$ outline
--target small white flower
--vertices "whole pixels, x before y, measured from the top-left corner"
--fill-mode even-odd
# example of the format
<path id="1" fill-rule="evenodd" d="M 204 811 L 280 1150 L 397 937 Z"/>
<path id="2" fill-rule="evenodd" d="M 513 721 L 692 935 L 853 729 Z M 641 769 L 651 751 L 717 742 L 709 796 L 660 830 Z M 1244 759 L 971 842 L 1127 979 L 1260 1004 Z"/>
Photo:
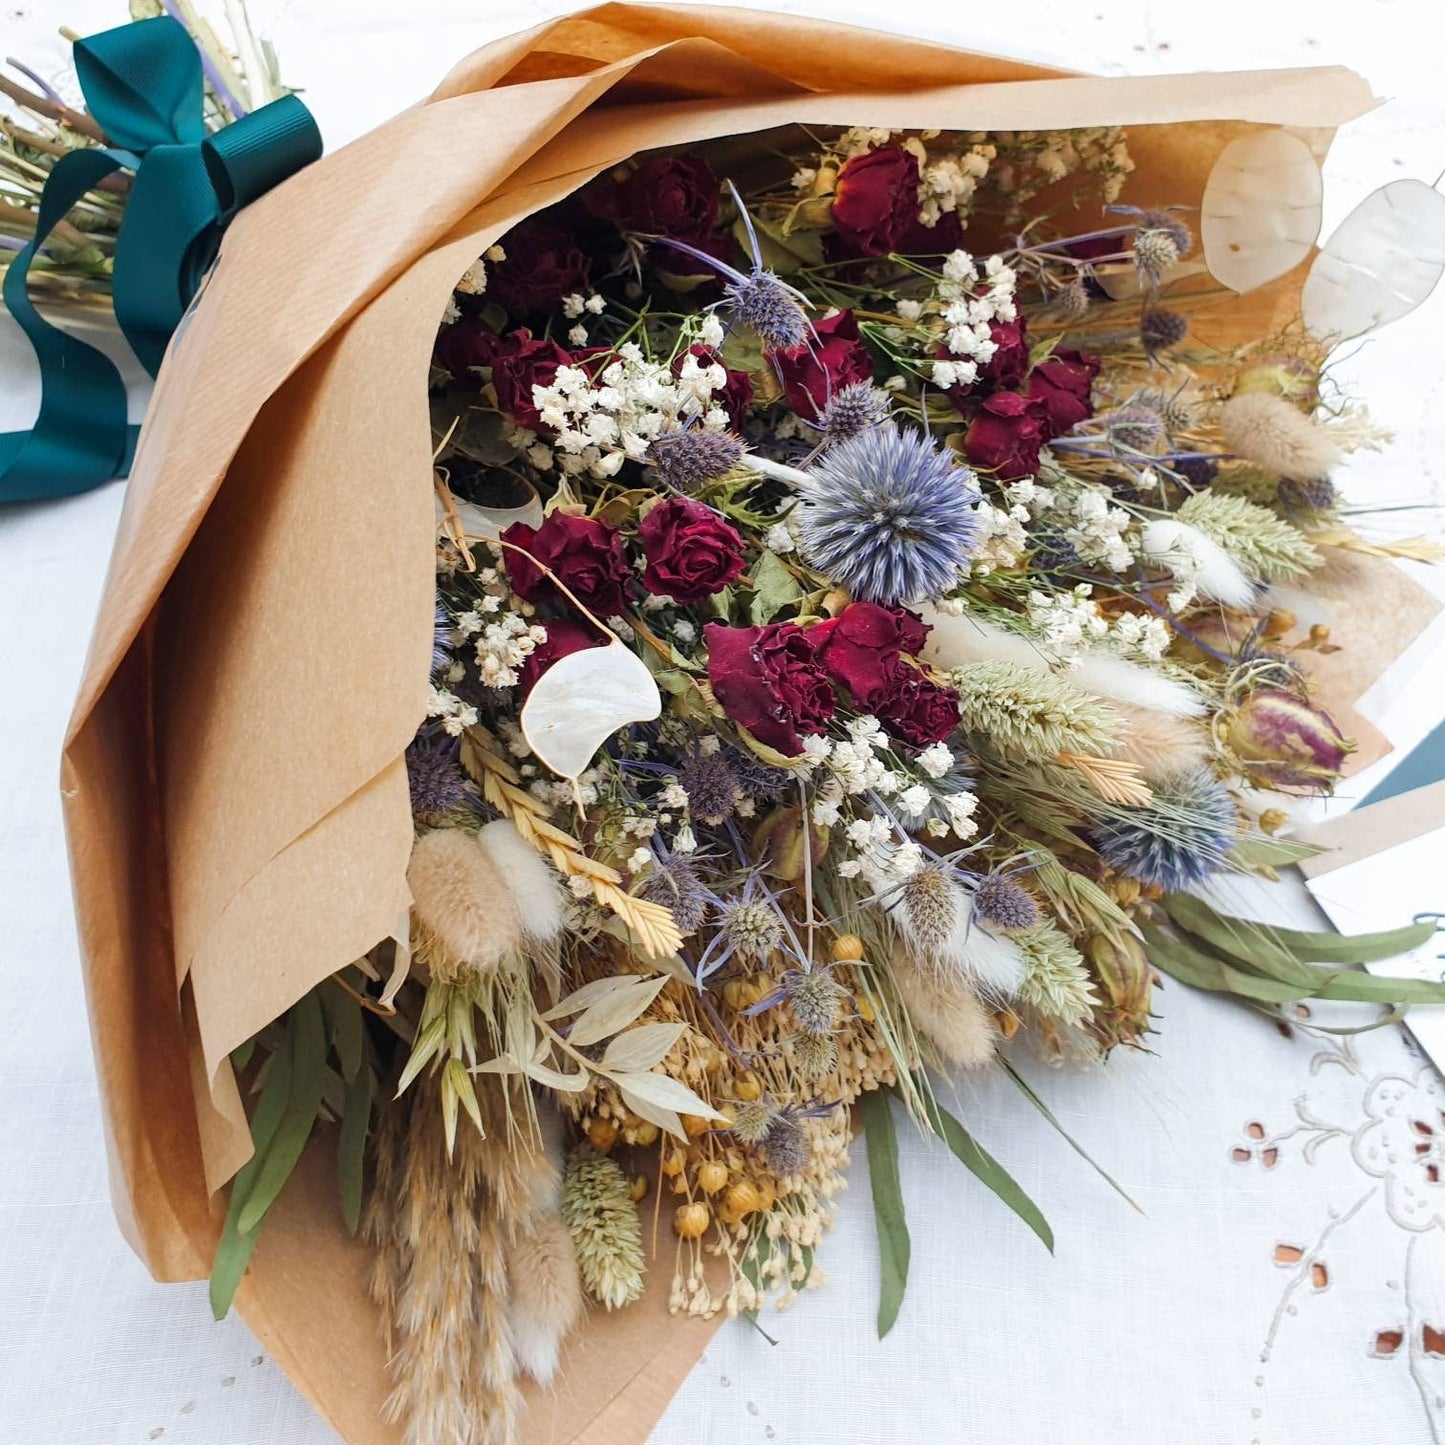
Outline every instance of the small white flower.
<path id="1" fill-rule="evenodd" d="M 634 875 L 640 873 L 653 862 L 653 855 L 650 849 L 643 847 L 637 847 L 627 860 L 628 871 Z"/>
<path id="2" fill-rule="evenodd" d="M 563 298 L 561 305 L 563 314 L 568 319 L 576 319 L 582 315 L 586 303 L 583 296 L 579 293 L 572 293 Z"/>
<path id="3" fill-rule="evenodd" d="M 501 244 L 497 243 L 488 248 L 484 253 L 484 259 L 495 264 L 503 262 L 507 259 L 506 252 Z"/>
<path id="4" fill-rule="evenodd" d="M 904 813 L 913 818 L 921 817 L 931 803 L 931 796 L 928 790 L 920 784 L 913 784 L 900 793 L 897 804 Z"/>
<path id="5" fill-rule="evenodd" d="M 567 337 L 569 344 L 575 347 L 581 347 L 586 345 L 588 341 L 588 335 L 587 328 L 580 323 L 567 331 Z"/>
<path id="6" fill-rule="evenodd" d="M 682 854 L 690 854 L 696 851 L 697 843 L 690 823 L 686 823 L 675 836 L 673 842 L 673 851 Z"/>
<path id="7" fill-rule="evenodd" d="M 953 766 L 954 758 L 951 750 L 942 741 L 931 744 L 920 752 L 917 759 L 918 764 L 929 777 L 936 779 L 943 777 Z"/>

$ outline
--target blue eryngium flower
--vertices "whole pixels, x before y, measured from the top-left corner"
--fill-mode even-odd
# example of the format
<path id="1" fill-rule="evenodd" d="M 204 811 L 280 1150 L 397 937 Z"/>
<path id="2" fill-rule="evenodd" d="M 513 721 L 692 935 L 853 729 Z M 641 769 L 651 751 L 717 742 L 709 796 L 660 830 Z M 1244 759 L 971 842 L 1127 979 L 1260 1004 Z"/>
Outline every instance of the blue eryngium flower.
<path id="1" fill-rule="evenodd" d="M 1227 789 L 1204 769 L 1188 771 L 1155 786 L 1153 802 L 1141 808 L 1123 808 L 1092 832 L 1089 839 L 1104 860 L 1119 873 L 1173 892 L 1194 887 L 1221 869 L 1236 838 L 1237 811 Z"/>
<path id="2" fill-rule="evenodd" d="M 807 561 L 846 589 L 855 599 L 887 605 L 928 600 L 946 591 L 977 544 L 979 530 L 974 508 L 980 497 L 972 472 L 937 447 L 925 433 L 886 422 L 844 439 L 827 449 L 809 470 L 807 487 L 800 486 L 800 542 Z"/>

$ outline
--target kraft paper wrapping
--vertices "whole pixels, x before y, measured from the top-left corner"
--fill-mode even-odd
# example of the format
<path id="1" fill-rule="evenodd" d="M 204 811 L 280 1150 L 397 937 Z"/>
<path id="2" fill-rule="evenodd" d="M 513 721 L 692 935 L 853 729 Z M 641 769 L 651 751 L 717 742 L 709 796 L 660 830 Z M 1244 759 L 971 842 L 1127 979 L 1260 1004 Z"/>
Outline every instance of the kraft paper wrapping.
<path id="1" fill-rule="evenodd" d="M 831 24 L 745 11 L 608 5 L 493 44 L 462 61 L 427 101 L 294 177 L 236 220 L 201 298 L 171 346 L 145 426 L 63 762 L 66 815 L 116 1211 L 127 1238 L 158 1279 L 204 1276 L 219 1229 L 212 1197 L 251 1151 L 243 1108 L 226 1056 L 318 982 L 394 932 L 409 903 L 403 875 L 413 833 L 402 754 L 424 712 L 432 629 L 433 523 L 426 365 L 446 299 L 460 272 L 513 224 L 637 151 L 802 123 L 984 130 L 1127 124 L 1136 167 L 1125 200 L 1196 205 L 1218 151 L 1250 126 L 1292 126 L 1323 156 L 1335 127 L 1375 104 L 1362 79 L 1342 69 L 1098 80 Z M 269 1219 L 238 1304 L 272 1352 L 342 1435 L 358 1445 L 398 1440 L 376 1413 L 387 1389 L 381 1329 L 364 1290 L 365 1251 L 342 1230 L 323 1139 Z M 641 1441 L 705 1343 L 712 1326 L 665 1316 L 667 1264 L 634 1310 L 594 1316 L 569 1346 L 559 1387 L 534 1399 L 524 1430 L 527 1441 Z M 1265 332 L 1293 312 L 1304 270 L 1200 317 L 1195 327 L 1222 341 Z"/>

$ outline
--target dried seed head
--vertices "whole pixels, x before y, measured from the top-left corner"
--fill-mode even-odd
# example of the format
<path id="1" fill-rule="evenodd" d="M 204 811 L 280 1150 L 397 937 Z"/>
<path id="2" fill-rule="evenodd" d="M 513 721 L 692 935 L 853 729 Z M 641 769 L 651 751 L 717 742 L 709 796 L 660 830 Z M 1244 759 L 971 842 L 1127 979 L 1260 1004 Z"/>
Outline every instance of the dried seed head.
<path id="1" fill-rule="evenodd" d="M 708 1206 L 700 1201 L 678 1206 L 675 1212 L 673 1224 L 674 1232 L 680 1237 L 686 1239 L 698 1239 L 705 1233 L 711 1221 L 711 1212 Z"/>
<path id="2" fill-rule="evenodd" d="M 1090 308 L 1092 299 L 1085 281 L 1076 275 L 1073 280 L 1058 293 L 1055 299 L 1057 305 L 1067 318 L 1073 320 L 1082 318 Z"/>
<path id="3" fill-rule="evenodd" d="M 695 864 L 686 855 L 672 854 L 658 862 L 641 890 L 640 896 L 646 901 L 658 903 L 669 908 L 680 933 L 685 937 L 692 935 L 706 918 L 710 900 L 707 889 L 699 877 Z"/>
<path id="4" fill-rule="evenodd" d="M 782 925 L 774 909 L 762 901 L 739 899 L 725 905 L 722 926 L 732 950 L 741 960 L 763 962 L 783 941 Z"/>
<path id="5" fill-rule="evenodd" d="M 710 754 L 699 752 L 688 758 L 679 768 L 678 781 L 688 795 L 689 807 L 694 820 L 709 826 L 718 826 L 732 817 L 744 796 L 741 783 L 726 753 L 721 750 Z"/>
<path id="6" fill-rule="evenodd" d="M 1326 510 L 1334 506 L 1338 498 L 1338 493 L 1332 481 L 1327 476 L 1302 481 L 1291 478 L 1282 478 L 1278 485 L 1278 496 L 1286 505 L 1310 510 Z"/>
<path id="7" fill-rule="evenodd" d="M 920 954 L 931 956 L 943 946 L 959 921 L 961 892 L 946 870 L 935 864 L 925 866 L 914 873 L 899 890 L 897 910 L 906 935 Z"/>
<path id="8" fill-rule="evenodd" d="M 849 384 L 839 389 L 824 406 L 815 423 L 829 441 L 837 441 L 851 437 L 883 421 L 888 416 L 889 396 L 867 382 Z"/>
<path id="9" fill-rule="evenodd" d="M 792 1044 L 792 1056 L 799 1073 L 805 1078 L 815 1082 L 825 1078 L 835 1071 L 838 1061 L 838 1051 L 836 1041 L 831 1035 L 803 1033 Z"/>
<path id="10" fill-rule="evenodd" d="M 1154 454 L 1161 450 L 1167 440 L 1167 431 L 1164 420 L 1159 412 L 1142 400 L 1136 400 L 1116 409 L 1106 417 L 1107 434 L 1111 443 L 1116 447 L 1137 453 Z"/>
<path id="11" fill-rule="evenodd" d="M 631 1182 L 615 1162 L 584 1144 L 574 1151 L 567 1164 L 560 1207 L 575 1247 L 584 1285 L 590 1295 L 610 1311 L 633 1302 L 642 1293 L 644 1266 L 640 1220 L 631 1197 Z"/>
<path id="12" fill-rule="evenodd" d="M 1145 226 L 1136 231 L 1134 242 L 1134 259 L 1137 268 L 1146 281 L 1156 283 L 1161 275 L 1178 261 L 1181 254 L 1176 235 L 1171 228 L 1160 226 Z"/>
<path id="13" fill-rule="evenodd" d="M 754 331 L 768 350 L 793 351 L 806 344 L 809 328 L 805 313 L 789 287 L 770 271 L 757 269 L 741 280 L 730 282 L 724 290 L 735 322 Z"/>
<path id="14" fill-rule="evenodd" d="M 417 738 L 408 748 L 405 757 L 412 811 L 418 822 L 434 825 L 467 802 L 466 779 L 459 761 L 459 742 L 449 738 Z"/>
<path id="15" fill-rule="evenodd" d="M 1193 245 L 1191 229 L 1172 212 L 1163 210 L 1147 210 L 1140 217 L 1140 229 L 1158 230 L 1165 232 L 1173 243 L 1178 256 L 1182 257 L 1189 253 Z"/>

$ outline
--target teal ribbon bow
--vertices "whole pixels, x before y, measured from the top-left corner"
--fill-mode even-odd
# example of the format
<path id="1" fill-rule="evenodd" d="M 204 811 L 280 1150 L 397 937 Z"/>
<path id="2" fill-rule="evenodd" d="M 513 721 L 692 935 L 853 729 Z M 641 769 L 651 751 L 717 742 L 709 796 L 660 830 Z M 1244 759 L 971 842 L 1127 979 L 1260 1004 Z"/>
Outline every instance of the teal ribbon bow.
<path id="1" fill-rule="evenodd" d="M 113 305 L 118 325 L 140 362 L 152 376 L 216 252 L 223 229 L 240 209 L 322 154 L 321 135 L 307 107 L 293 95 L 279 98 L 208 137 L 203 120 L 204 84 L 200 55 L 185 27 L 168 16 L 124 25 L 74 44 L 75 65 L 88 108 L 112 145 L 69 152 L 56 163 L 42 193 L 34 239 L 17 254 L 4 279 L 3 302 L 29 338 L 40 365 L 42 396 L 38 421 L 30 431 L 0 434 L 0 502 L 35 500 L 76 494 L 128 471 L 138 429 L 127 424 L 126 389 L 117 367 L 102 352 L 45 321 L 28 296 L 28 273 L 34 257 L 73 205 L 108 174 L 122 168 L 136 172 L 113 255 Z"/>

